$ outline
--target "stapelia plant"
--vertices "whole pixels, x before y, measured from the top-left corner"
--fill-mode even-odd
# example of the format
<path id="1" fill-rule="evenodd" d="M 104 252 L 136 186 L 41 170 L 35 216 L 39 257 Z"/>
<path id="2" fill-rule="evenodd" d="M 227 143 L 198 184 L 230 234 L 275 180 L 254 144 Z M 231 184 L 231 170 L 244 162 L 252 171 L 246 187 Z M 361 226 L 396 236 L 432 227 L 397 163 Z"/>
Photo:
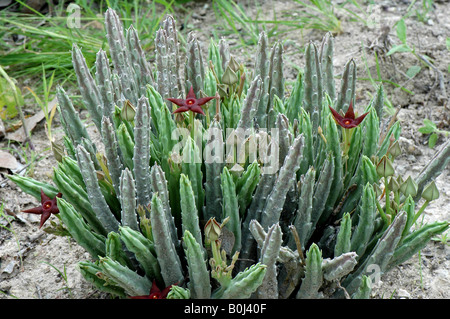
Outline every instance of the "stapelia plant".
<path id="1" fill-rule="evenodd" d="M 95 64 L 95 74 L 91 74 L 80 49 L 74 43 L 72 55 L 82 99 L 104 145 L 95 145 L 63 87 L 57 90 L 60 117 L 65 131 L 64 142 L 66 154 L 54 169 L 53 185 L 26 177 L 10 176 L 23 190 L 41 200 L 41 191 L 51 199 L 56 197 L 62 223 L 73 238 L 92 255 L 92 260 L 79 262 L 80 273 L 98 288 L 120 297 L 157 298 L 367 298 L 370 294 L 373 273 L 380 275 L 411 257 L 434 236 L 448 229 L 448 222 L 436 222 L 419 226 L 416 222 L 430 202 L 440 196 L 433 182 L 450 160 L 450 143 L 446 142 L 416 179 L 395 176 L 395 159 L 401 152 L 397 140 L 400 134 L 399 121 L 384 130 L 380 124 L 383 113 L 384 90 L 381 86 L 367 106 L 355 105 L 356 67 L 353 59 L 346 64 L 340 86 L 336 88 L 333 66 L 333 38 L 327 33 L 320 46 L 310 42 L 305 51 L 306 63 L 289 94 L 285 92 L 282 45 L 276 42 L 270 49 L 266 34 L 261 33 L 257 47 L 254 68 L 249 71 L 233 57 L 225 40 L 210 42 L 206 61 L 201 45 L 192 32 L 187 36 L 183 78 L 180 73 L 182 62 L 174 18 L 166 17 L 156 35 L 156 65 L 147 62 L 134 27 L 124 31 L 116 13 L 109 9 L 105 21 L 112 66 L 105 52 L 100 49 Z M 360 109 L 364 114 L 356 118 L 354 109 Z M 426 202 L 416 211 L 421 196 Z M 188 111 L 188 117 L 173 112 Z"/>

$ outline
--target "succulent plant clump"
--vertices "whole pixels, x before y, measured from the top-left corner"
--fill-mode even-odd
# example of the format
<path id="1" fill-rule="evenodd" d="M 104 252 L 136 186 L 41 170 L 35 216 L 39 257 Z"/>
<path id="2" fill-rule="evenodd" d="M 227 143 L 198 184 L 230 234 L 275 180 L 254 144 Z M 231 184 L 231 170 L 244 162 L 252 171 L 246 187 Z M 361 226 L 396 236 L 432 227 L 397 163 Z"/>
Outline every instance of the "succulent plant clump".
<path id="1" fill-rule="evenodd" d="M 90 73 L 80 48 L 73 44 L 72 58 L 84 104 L 102 139 L 103 147 L 93 142 L 70 99 L 61 86 L 57 90 L 59 116 L 64 129 L 64 153 L 53 174 L 53 183 L 44 183 L 28 177 L 9 176 L 15 183 L 38 200 L 53 198 L 52 205 L 61 222 L 59 226 L 91 254 L 92 260 L 78 263 L 82 275 L 99 289 L 120 297 L 148 298 L 367 298 L 370 294 L 373 270 L 380 275 L 407 260 L 427 244 L 431 238 L 449 228 L 447 221 L 414 226 L 428 203 L 440 195 L 433 181 L 450 161 L 450 147 L 448 141 L 415 179 L 396 176 L 394 160 L 402 152 L 397 142 L 401 129 L 398 121 L 385 130 L 379 125 L 383 115 L 384 91 L 381 85 L 367 106 L 355 106 L 356 64 L 352 59 L 346 65 L 338 89 L 333 71 L 333 36 L 326 34 L 320 46 L 310 42 L 306 47 L 304 72 L 299 73 L 291 91 L 287 93 L 283 72 L 283 47 L 279 42 L 270 47 L 265 33 L 260 33 L 253 70 L 249 70 L 233 56 L 225 40 L 209 42 L 207 64 L 199 42 L 192 32 L 187 38 L 183 65 L 175 20 L 169 15 L 163 22 L 155 37 L 156 57 L 154 65 L 148 62 L 140 45 L 136 30 L 132 27 L 124 31 L 118 15 L 110 8 L 104 17 L 112 67 L 105 51 L 99 50 L 95 64 L 95 74 Z M 416 207 L 422 195 L 427 202 L 420 208 Z M 363 115 L 355 114 L 360 107 Z"/>

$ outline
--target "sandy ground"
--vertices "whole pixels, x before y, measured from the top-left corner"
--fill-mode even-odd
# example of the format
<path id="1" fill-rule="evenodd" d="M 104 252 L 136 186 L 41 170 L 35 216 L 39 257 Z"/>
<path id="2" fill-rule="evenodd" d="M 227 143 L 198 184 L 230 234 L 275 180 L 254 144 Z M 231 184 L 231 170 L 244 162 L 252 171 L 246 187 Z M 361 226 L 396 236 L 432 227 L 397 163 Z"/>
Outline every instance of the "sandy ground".
<path id="1" fill-rule="evenodd" d="M 83 279 L 76 266 L 77 262 L 89 259 L 89 254 L 69 238 L 52 235 L 38 229 L 39 217 L 18 211 L 38 205 L 36 200 L 5 179 L 6 169 L 0 169 L 0 198 L 7 210 L 16 213 L 18 217 L 9 224 L 4 218 L 0 218 L 0 258 L 0 298 L 86 299 L 109 298 L 107 294 L 98 291 Z M 446 138 L 440 136 L 437 145 L 431 150 L 427 145 L 427 137 L 417 131 L 425 117 L 435 122 L 441 129 L 449 131 L 449 108 L 448 97 L 444 100 L 433 70 L 425 66 L 413 79 L 408 79 L 403 75 L 411 66 L 420 64 L 416 57 L 409 53 L 394 54 L 394 59 L 380 59 L 380 68 L 383 78 L 388 78 L 414 93 L 410 94 L 390 85 L 385 86 L 388 97 L 394 107 L 400 109 L 398 116 L 402 126 L 401 144 L 404 152 L 395 162 L 396 171 L 405 177 L 416 176 Z M 372 294 L 374 298 L 420 298 L 433 299 L 450 298 L 450 247 L 439 241 L 431 241 L 420 253 L 383 276 L 375 286 Z M 395 44 L 399 42 L 392 27 L 406 11 L 408 1 L 380 1 L 384 5 L 382 18 L 375 18 L 375 27 L 368 27 L 348 20 L 348 14 L 341 12 L 336 13 L 342 21 L 343 32 L 335 36 L 335 73 L 339 74 L 348 60 L 353 57 L 358 67 L 357 105 L 365 105 L 375 90 L 367 79 L 368 75 L 363 59 L 366 55 L 371 75 L 376 77 L 376 68 L 372 51 L 362 49 L 362 44 L 367 46 L 378 38 L 382 26 L 391 27 L 388 35 Z M 448 1 L 436 2 L 436 8 L 425 23 L 420 22 L 412 17 L 406 20 L 409 43 L 420 53 L 431 57 L 436 67 L 442 72 L 449 97 L 450 89 L 447 70 L 450 63 L 449 53 L 444 42 L 450 31 L 450 18 L 444 13 L 450 10 Z M 288 80 L 294 80 L 297 73 L 293 65 L 304 67 L 304 59 L 301 49 L 310 41 L 319 42 L 325 33 L 317 30 L 299 30 L 277 35 L 270 39 L 271 43 L 278 39 L 283 41 L 286 59 L 285 72 Z M 450 220 L 450 171 L 448 167 L 436 181 L 441 196 L 426 209 L 423 222 Z M 189 3 L 189 7 L 195 7 L 194 14 L 185 27 L 193 29 L 206 46 L 213 27 L 217 33 L 223 28 L 217 25 L 212 8 L 204 3 Z M 48 142 L 41 122 L 33 131 L 33 142 L 43 158 L 37 162 L 33 170 L 35 179 L 51 180 L 52 167 L 56 163 L 48 147 Z M 300 5 L 287 1 L 258 1 L 264 5 L 248 8 L 250 16 L 259 12 L 258 19 L 273 19 L 273 11 L 281 18 L 291 19 Z M 252 65 L 253 53 L 236 48 L 231 52 L 237 57 L 243 59 L 245 63 Z M 61 139 L 62 131 L 58 126 L 59 121 L 55 120 L 54 136 Z M 238 45 L 238 38 L 231 36 L 230 45 Z M 8 144 L 6 140 L 0 140 L 0 148 L 5 148 Z"/>

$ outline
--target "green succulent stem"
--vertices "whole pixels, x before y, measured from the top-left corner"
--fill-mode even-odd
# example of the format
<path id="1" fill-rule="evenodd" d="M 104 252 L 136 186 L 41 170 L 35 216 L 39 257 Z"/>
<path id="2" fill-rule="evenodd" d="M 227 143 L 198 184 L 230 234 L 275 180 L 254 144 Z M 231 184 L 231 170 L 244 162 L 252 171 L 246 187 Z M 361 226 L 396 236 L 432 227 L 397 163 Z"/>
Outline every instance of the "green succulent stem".
<path id="1" fill-rule="evenodd" d="M 354 129 L 350 129 L 342 128 L 342 136 L 343 154 L 344 159 L 348 154 L 350 149 L 352 137 L 353 135 Z"/>
<path id="2" fill-rule="evenodd" d="M 386 207 L 386 215 L 391 215 L 391 210 L 390 193 L 389 185 L 388 183 L 386 175 L 384 178 L 385 185 Z"/>
<path id="3" fill-rule="evenodd" d="M 189 123 L 191 136 L 192 140 L 196 141 L 195 140 L 195 113 L 191 111 L 190 113 L 189 111 Z"/>
<path id="4" fill-rule="evenodd" d="M 374 201 L 376 202 L 377 209 L 381 217 L 385 224 L 386 225 L 390 223 L 388 218 L 385 213 L 383 208 L 378 200 Z"/>
<path id="5" fill-rule="evenodd" d="M 413 224 L 415 223 L 420 216 L 424 211 L 429 204 L 431 202 L 428 200 L 426 200 L 419 210 L 415 215 L 413 220 Z"/>
<path id="6" fill-rule="evenodd" d="M 400 208 L 401 206 L 400 201 L 400 197 L 398 189 L 397 191 L 394 191 L 394 200 L 397 206 L 398 207 Z"/>
<path id="7" fill-rule="evenodd" d="M 222 255 L 220 251 L 220 242 L 217 240 L 211 242 L 212 259 L 213 259 L 216 265 L 222 265 L 224 262 Z M 223 279 L 220 280 L 221 285 L 226 285 Z"/>
<path id="8" fill-rule="evenodd" d="M 236 252 L 233 256 L 229 266 L 227 263 L 227 259 L 225 250 L 221 250 L 220 240 L 215 241 L 211 242 L 211 246 L 213 257 L 210 261 L 210 263 L 212 270 L 211 274 L 213 278 L 215 278 L 220 284 L 222 289 L 227 289 L 230 285 L 232 281 L 232 272 L 234 268 L 236 262 L 240 252 Z"/>

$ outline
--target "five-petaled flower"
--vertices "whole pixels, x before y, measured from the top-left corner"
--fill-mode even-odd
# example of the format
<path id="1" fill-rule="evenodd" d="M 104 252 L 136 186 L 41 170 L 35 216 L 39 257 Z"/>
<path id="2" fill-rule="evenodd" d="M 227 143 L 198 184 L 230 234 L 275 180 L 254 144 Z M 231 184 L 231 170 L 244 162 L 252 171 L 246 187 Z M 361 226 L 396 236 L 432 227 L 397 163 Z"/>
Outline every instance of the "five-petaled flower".
<path id="1" fill-rule="evenodd" d="M 341 115 L 335 110 L 329 106 L 331 112 L 337 124 L 346 129 L 350 129 L 355 127 L 359 125 L 363 120 L 368 113 L 369 112 L 367 112 L 356 118 L 353 109 L 352 103 L 351 101 L 347 111 L 344 116 Z"/>
<path id="2" fill-rule="evenodd" d="M 154 279 L 152 285 L 149 295 L 138 296 L 134 296 L 130 298 L 133 299 L 166 299 L 166 298 L 172 287 L 172 285 L 169 286 L 165 288 L 161 291 L 156 284 L 156 282 Z"/>
<path id="3" fill-rule="evenodd" d="M 51 199 L 46 195 L 42 189 L 41 190 L 41 206 L 22 211 L 22 212 L 34 214 L 40 214 L 41 216 L 40 224 L 39 228 L 43 227 L 42 226 L 50 216 L 52 214 L 57 214 L 59 213 L 59 209 L 57 206 L 57 197 L 61 198 L 62 197 L 62 193 L 58 193 L 53 199 Z"/>
<path id="4" fill-rule="evenodd" d="M 201 106 L 205 104 L 216 97 L 205 97 L 197 99 L 194 93 L 193 89 L 192 85 L 185 99 L 168 98 L 167 101 L 168 100 L 175 104 L 179 106 L 180 107 L 173 112 L 174 113 L 178 113 L 190 111 L 200 114 L 205 115 L 204 111 L 202 110 Z"/>

